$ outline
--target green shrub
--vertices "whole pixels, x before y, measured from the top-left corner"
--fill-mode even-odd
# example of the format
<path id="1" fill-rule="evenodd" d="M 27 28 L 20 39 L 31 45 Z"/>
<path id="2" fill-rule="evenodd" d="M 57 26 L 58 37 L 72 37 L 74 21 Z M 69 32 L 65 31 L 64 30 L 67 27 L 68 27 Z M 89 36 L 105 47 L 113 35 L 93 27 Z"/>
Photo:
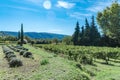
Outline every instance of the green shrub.
<path id="1" fill-rule="evenodd" d="M 42 60 L 40 63 L 41 65 L 45 65 L 49 63 L 50 62 L 46 59 Z"/>
<path id="2" fill-rule="evenodd" d="M 28 51 L 28 49 L 27 48 L 23 48 L 23 50 Z"/>
<path id="3" fill-rule="evenodd" d="M 32 57 L 32 53 L 30 52 L 24 52 L 23 57 L 30 58 Z"/>
<path id="4" fill-rule="evenodd" d="M 12 58 L 9 63 L 9 66 L 12 67 L 18 67 L 23 65 L 21 60 L 20 60 L 16 58 Z"/>
<path id="5" fill-rule="evenodd" d="M 76 67 L 82 70 L 83 70 L 82 65 L 80 64 L 76 64 Z"/>
<path id="6" fill-rule="evenodd" d="M 8 54 L 7 57 L 8 62 L 9 61 L 13 58 L 17 57 L 16 56 L 15 54 Z"/>
<path id="7" fill-rule="evenodd" d="M 54 57 L 57 57 L 59 55 L 55 54 L 54 53 Z"/>
<path id="8" fill-rule="evenodd" d="M 80 63 L 84 64 L 88 64 L 92 65 L 93 64 L 93 60 L 91 56 L 86 54 L 82 55 L 82 56 L 80 60 Z"/>
<path id="9" fill-rule="evenodd" d="M 23 51 L 22 49 L 19 54 L 22 55 L 25 53 L 24 49 Z"/>
<path id="10" fill-rule="evenodd" d="M 13 54 L 15 53 L 13 52 L 9 51 L 5 53 L 5 58 L 8 58 L 8 55 Z"/>
<path id="11" fill-rule="evenodd" d="M 19 52 L 20 50 L 21 49 L 17 49 L 16 52 Z"/>

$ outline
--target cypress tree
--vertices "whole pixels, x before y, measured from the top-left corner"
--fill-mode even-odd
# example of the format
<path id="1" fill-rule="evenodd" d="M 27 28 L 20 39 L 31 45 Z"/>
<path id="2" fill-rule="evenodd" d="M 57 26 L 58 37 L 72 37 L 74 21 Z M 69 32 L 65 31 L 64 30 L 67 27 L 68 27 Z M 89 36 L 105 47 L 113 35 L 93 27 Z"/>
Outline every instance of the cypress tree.
<path id="1" fill-rule="evenodd" d="M 75 45 L 79 45 L 80 43 L 80 31 L 79 22 L 77 20 L 75 31 L 72 37 L 73 44 Z"/>
<path id="2" fill-rule="evenodd" d="M 23 44 L 24 35 L 23 28 L 23 24 L 21 24 L 21 47 Z"/>

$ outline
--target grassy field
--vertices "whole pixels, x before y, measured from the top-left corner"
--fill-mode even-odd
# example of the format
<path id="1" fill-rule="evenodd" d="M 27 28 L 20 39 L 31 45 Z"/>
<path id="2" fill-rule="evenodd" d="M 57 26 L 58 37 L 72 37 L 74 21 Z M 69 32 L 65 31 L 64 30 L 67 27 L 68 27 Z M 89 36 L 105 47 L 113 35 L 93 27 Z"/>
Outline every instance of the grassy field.
<path id="1" fill-rule="evenodd" d="M 21 67 L 11 68 L 10 69 L 7 61 L 4 57 L 4 54 L 3 54 L 1 46 L 0 47 L 0 80 L 119 80 L 120 76 L 120 63 L 115 62 L 111 61 L 109 65 L 103 64 L 104 61 L 102 60 L 96 60 L 95 65 L 82 65 L 82 71 L 80 68 L 76 67 L 77 62 L 72 61 L 54 54 L 54 53 L 47 52 L 42 49 L 33 47 L 29 45 L 24 45 L 24 47 L 28 48 L 31 53 L 32 51 L 34 58 L 34 59 L 25 58 L 21 56 L 18 55 L 20 54 L 16 52 L 17 58 L 21 59 L 23 63 L 23 66 Z M 46 64 L 41 64 L 44 63 Z"/>

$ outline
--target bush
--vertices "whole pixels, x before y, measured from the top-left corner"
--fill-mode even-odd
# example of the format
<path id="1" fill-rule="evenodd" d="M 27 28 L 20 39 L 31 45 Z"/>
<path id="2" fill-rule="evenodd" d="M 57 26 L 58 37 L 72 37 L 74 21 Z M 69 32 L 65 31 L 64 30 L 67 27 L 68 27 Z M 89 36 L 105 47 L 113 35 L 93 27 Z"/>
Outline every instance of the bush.
<path id="1" fill-rule="evenodd" d="M 32 53 L 30 52 L 24 52 L 23 57 L 30 58 L 32 57 Z"/>
<path id="2" fill-rule="evenodd" d="M 21 49 L 17 49 L 16 52 L 19 52 L 20 50 Z"/>
<path id="3" fill-rule="evenodd" d="M 14 54 L 8 54 L 7 57 L 7 58 L 9 62 L 12 58 L 16 58 L 16 55 Z"/>
<path id="4" fill-rule="evenodd" d="M 28 51 L 28 49 L 27 48 L 23 48 L 23 50 Z"/>
<path id="5" fill-rule="evenodd" d="M 14 54 L 14 52 L 8 51 L 6 52 L 5 53 L 5 58 L 8 58 L 9 53 L 10 54 Z"/>
<path id="6" fill-rule="evenodd" d="M 21 60 L 20 60 L 16 58 L 12 58 L 9 63 L 9 66 L 12 67 L 18 67 L 23 65 Z"/>
<path id="7" fill-rule="evenodd" d="M 22 49 L 19 54 L 22 55 L 25 53 L 24 49 L 23 51 Z"/>
<path id="8" fill-rule="evenodd" d="M 76 67 L 82 70 L 83 70 L 82 65 L 80 64 L 76 64 Z"/>
<path id="9" fill-rule="evenodd" d="M 93 60 L 91 56 L 89 55 L 83 55 L 80 60 L 80 63 L 84 64 L 88 64 L 92 65 L 93 64 Z"/>
<path id="10" fill-rule="evenodd" d="M 45 65 L 49 63 L 50 62 L 46 59 L 42 60 L 40 63 L 41 65 Z"/>

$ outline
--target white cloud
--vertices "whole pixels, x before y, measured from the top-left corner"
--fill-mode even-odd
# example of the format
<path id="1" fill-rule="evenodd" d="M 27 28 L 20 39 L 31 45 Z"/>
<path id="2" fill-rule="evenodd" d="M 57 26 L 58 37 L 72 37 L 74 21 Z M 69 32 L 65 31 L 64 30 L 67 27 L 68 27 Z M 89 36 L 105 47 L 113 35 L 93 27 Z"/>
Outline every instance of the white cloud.
<path id="1" fill-rule="evenodd" d="M 69 14 L 71 18 L 72 17 L 78 19 L 83 19 L 83 17 L 86 18 L 84 17 L 88 17 L 92 15 L 93 14 L 88 13 L 88 14 L 83 13 L 85 14 L 79 12 L 75 12 L 71 14 Z"/>
<path id="2" fill-rule="evenodd" d="M 113 3 L 109 1 L 110 2 L 100 2 L 94 3 L 96 4 L 86 9 L 87 10 L 92 12 L 96 12 L 101 11 L 108 6 L 109 6 Z"/>
<path id="3" fill-rule="evenodd" d="M 57 3 L 57 7 L 59 7 L 60 9 L 60 7 L 64 8 L 69 9 L 75 6 L 75 3 L 71 3 L 63 1 L 58 1 Z"/>

